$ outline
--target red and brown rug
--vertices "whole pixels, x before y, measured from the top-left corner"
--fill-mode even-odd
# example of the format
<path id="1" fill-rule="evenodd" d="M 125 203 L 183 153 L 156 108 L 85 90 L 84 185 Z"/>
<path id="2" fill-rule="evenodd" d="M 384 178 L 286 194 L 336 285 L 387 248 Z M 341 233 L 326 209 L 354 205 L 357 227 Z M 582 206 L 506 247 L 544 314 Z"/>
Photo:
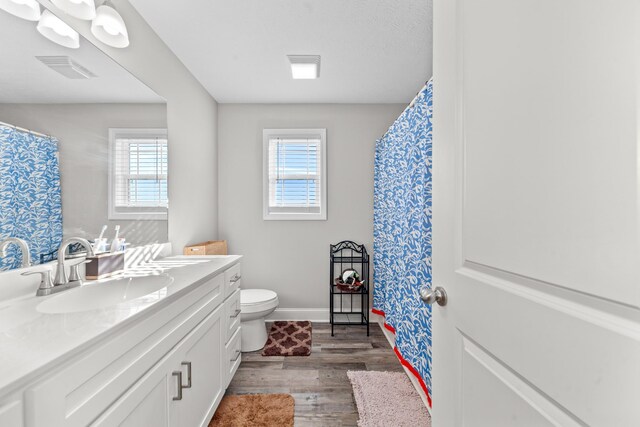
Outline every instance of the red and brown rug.
<path id="1" fill-rule="evenodd" d="M 312 336 L 312 327 L 310 321 L 275 321 L 271 327 L 267 342 L 262 351 L 262 356 L 307 356 L 311 354 Z"/>

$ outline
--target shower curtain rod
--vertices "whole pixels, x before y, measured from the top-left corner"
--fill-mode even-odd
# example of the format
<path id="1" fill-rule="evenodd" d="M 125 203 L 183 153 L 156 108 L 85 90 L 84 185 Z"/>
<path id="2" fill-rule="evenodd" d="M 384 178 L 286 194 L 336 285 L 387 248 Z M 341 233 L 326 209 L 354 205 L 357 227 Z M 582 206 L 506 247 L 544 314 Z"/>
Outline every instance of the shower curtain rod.
<path id="1" fill-rule="evenodd" d="M 3 125 L 11 128 L 38 136 L 47 138 L 51 138 L 51 136 L 24 128 L 20 127 L 0 121 L 0 125 Z"/>
<path id="2" fill-rule="evenodd" d="M 423 86 L 416 94 L 412 100 L 403 111 L 400 115 L 399 117 L 406 112 L 406 111 L 414 106 L 417 99 L 421 92 L 427 87 L 428 81 L 423 85 Z M 387 130 L 380 139 L 383 139 L 387 134 L 389 130 Z"/>
<path id="3" fill-rule="evenodd" d="M 427 84 L 428 82 L 423 85 L 423 86 L 414 97 L 405 110 L 409 108 L 413 108 L 418 97 L 427 86 Z"/>

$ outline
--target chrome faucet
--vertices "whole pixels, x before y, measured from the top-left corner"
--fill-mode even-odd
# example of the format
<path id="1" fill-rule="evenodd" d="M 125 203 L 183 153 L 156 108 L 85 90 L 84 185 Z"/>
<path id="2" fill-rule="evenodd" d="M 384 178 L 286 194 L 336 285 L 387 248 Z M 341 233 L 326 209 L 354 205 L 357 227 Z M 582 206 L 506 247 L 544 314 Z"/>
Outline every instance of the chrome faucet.
<path id="1" fill-rule="evenodd" d="M 82 245 L 87 251 L 87 256 L 94 256 L 94 252 L 92 248 L 90 243 L 85 239 L 72 237 L 62 242 L 62 243 L 58 251 L 58 261 L 56 274 L 54 282 L 55 286 L 63 285 L 67 285 L 69 282 L 69 278 L 66 272 L 64 263 L 65 259 L 65 255 L 68 247 L 74 243 L 78 243 Z M 78 280 L 77 285 L 81 284 Z"/>
<path id="2" fill-rule="evenodd" d="M 21 251 L 22 255 L 22 260 L 21 267 L 24 268 L 31 266 L 31 258 L 29 249 L 28 244 L 25 240 L 18 238 L 12 237 L 8 237 L 0 242 L 0 251 L 2 252 L 3 258 L 7 256 L 6 250 L 9 244 L 13 243 L 19 247 Z"/>

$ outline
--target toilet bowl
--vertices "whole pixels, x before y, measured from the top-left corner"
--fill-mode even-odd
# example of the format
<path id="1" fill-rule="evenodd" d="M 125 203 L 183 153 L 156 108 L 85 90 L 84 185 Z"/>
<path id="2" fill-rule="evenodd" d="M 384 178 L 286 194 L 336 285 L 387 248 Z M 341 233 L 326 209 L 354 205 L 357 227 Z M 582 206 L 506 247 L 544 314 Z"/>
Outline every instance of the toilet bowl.
<path id="1" fill-rule="evenodd" d="M 265 318 L 277 308 L 279 303 L 277 294 L 271 290 L 259 289 L 241 289 L 240 299 L 241 301 L 241 348 L 242 352 L 249 352 L 258 350 L 263 348 L 267 340 L 267 334 L 265 322 Z"/>

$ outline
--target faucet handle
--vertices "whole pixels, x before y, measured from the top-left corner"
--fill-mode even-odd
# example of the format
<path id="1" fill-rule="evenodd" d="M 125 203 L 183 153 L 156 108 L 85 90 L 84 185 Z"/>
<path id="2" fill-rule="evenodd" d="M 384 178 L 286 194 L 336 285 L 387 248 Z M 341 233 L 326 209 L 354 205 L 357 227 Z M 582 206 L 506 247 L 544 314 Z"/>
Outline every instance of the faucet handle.
<path id="1" fill-rule="evenodd" d="M 75 262 L 70 266 L 69 283 L 74 282 L 80 282 L 80 284 L 82 284 L 82 280 L 80 277 L 79 271 L 78 270 L 80 265 L 85 264 L 91 263 L 92 261 L 93 260 L 82 259 L 79 261 Z"/>
<path id="2" fill-rule="evenodd" d="M 44 270 L 30 271 L 21 273 L 22 276 L 27 276 L 36 274 L 40 274 L 41 278 L 40 285 L 37 291 L 36 296 L 42 296 L 51 294 L 54 287 L 53 281 L 51 275 L 52 271 L 48 268 Z"/>

